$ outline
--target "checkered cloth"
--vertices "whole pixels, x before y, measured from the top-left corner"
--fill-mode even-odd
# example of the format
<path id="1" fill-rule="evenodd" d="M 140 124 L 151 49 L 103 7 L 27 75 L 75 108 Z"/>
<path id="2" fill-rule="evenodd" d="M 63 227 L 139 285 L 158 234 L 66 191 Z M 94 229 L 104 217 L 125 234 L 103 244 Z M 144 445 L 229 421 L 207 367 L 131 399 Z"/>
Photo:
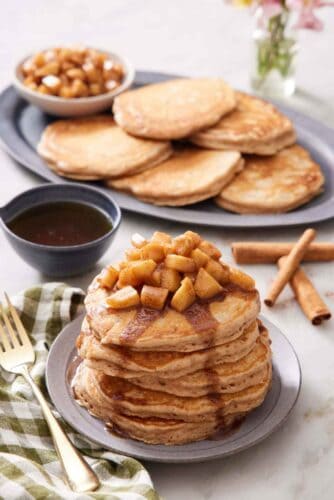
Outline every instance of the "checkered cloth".
<path id="1" fill-rule="evenodd" d="M 103 450 L 75 432 L 62 421 L 63 427 L 76 447 L 80 449 L 101 480 L 101 486 L 96 492 L 88 494 L 78 494 L 71 491 L 63 480 L 63 475 L 46 422 L 29 386 L 22 377 L 10 374 L 0 368 L 0 498 L 7 500 L 46 499 L 71 499 L 148 500 L 158 500 L 159 496 L 154 489 L 148 472 L 136 460 Z M 83 293 L 80 289 L 72 288 L 60 283 L 50 283 L 28 289 L 12 299 L 13 303 L 20 312 L 22 321 L 30 335 L 36 354 L 36 361 L 31 370 L 31 374 L 45 394 L 44 373 L 48 349 L 60 330 L 82 309 Z"/>

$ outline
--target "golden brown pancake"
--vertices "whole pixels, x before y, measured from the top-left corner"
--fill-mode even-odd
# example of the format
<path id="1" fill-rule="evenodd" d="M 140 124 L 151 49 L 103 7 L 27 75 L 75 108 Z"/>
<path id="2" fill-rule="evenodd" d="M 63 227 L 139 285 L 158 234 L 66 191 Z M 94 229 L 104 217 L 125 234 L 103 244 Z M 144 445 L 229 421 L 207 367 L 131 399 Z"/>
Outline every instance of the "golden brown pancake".
<path id="1" fill-rule="evenodd" d="M 236 333 L 241 334 L 243 329 L 255 321 L 260 309 L 260 302 L 257 290 L 245 290 L 237 287 L 227 288 L 228 292 L 208 300 L 206 304 L 195 304 L 182 313 L 175 310 L 167 305 L 162 313 L 142 308 L 131 308 L 115 311 L 104 306 L 108 293 L 104 288 L 92 286 L 88 291 L 85 301 L 87 316 L 90 327 L 99 338 L 103 345 L 109 344 L 122 346 L 141 351 L 164 351 L 189 352 L 196 351 L 228 342 Z"/>
<path id="2" fill-rule="evenodd" d="M 137 173 L 154 166 L 166 159 L 172 154 L 171 144 L 167 141 L 155 141 L 139 139 L 130 136 L 117 126 L 111 116 L 102 115 L 90 117 L 55 121 L 45 129 L 37 148 L 40 155 L 47 160 L 51 167 L 63 176 L 84 180 L 113 177 Z"/>
<path id="3" fill-rule="evenodd" d="M 76 343 L 81 362 L 72 382 L 73 392 L 77 401 L 93 415 L 101 419 L 117 434 L 153 444 L 181 444 L 205 439 L 218 431 L 225 432 L 261 404 L 271 385 L 272 371 L 270 341 L 268 332 L 257 317 L 259 310 L 259 298 L 253 279 L 238 269 L 233 268 L 220 261 L 221 253 L 216 246 L 190 230 L 175 238 L 158 231 L 149 240 L 136 234 L 132 239 L 133 247 L 126 252 L 126 258 L 114 266 L 108 266 L 92 282 L 85 301 L 86 315 Z"/>
<path id="4" fill-rule="evenodd" d="M 270 155 L 274 154 L 283 148 L 295 143 L 296 138 L 293 126 L 290 120 L 269 103 L 259 98 L 239 92 L 237 94 L 237 105 L 236 109 L 224 117 L 212 127 L 201 131 L 191 137 L 192 142 L 203 147 L 208 148 L 226 150 L 236 150 L 242 153 L 249 153 L 261 155 Z"/>
<path id="5" fill-rule="evenodd" d="M 248 412 L 261 404 L 271 382 L 271 365 L 268 365 L 261 382 L 239 392 L 224 394 L 217 394 L 213 396 L 191 397 L 183 397 L 148 389 L 144 389 L 120 378 L 111 377 L 89 367 L 83 362 L 79 367 L 74 383 L 75 393 L 83 387 L 93 406 L 103 412 L 103 418 L 107 420 L 110 412 L 115 411 L 130 416 L 146 418 L 156 417 L 165 419 L 180 420 L 187 422 L 201 422 L 208 418 L 214 418 L 217 413 L 222 417 L 232 414 Z"/>
<path id="6" fill-rule="evenodd" d="M 215 199 L 218 205 L 228 210 L 242 214 L 263 213 L 277 213 L 286 212 L 306 203 L 321 192 L 324 182 L 324 177 L 318 164 L 314 162 L 309 153 L 299 145 L 295 145 L 281 151 L 275 155 L 268 157 L 252 156 L 246 157 L 244 169 L 227 185 Z"/>
<path id="7" fill-rule="evenodd" d="M 84 322 L 83 329 L 77 340 L 78 353 L 84 359 L 88 365 L 113 376 L 131 379 L 153 375 L 161 379 L 173 379 L 182 377 L 207 368 L 221 363 L 228 364 L 234 363 L 250 354 L 258 339 L 260 333 L 256 321 L 243 329 L 236 332 L 220 345 L 206 349 L 186 353 L 173 351 L 139 351 L 110 344 L 102 344 L 89 328 L 88 324 Z"/>
<path id="8" fill-rule="evenodd" d="M 233 90 L 221 79 L 177 79 L 145 86 L 139 89 L 126 91 L 114 99 L 113 111 L 116 122 L 129 133 L 136 136 L 155 139 L 178 139 L 186 137 L 204 128 L 212 126 L 224 115 L 233 109 L 236 103 Z"/>
<path id="9" fill-rule="evenodd" d="M 226 184 L 230 182 L 241 169 L 243 164 L 240 154 L 236 152 L 206 151 L 192 147 L 185 147 L 177 150 L 172 157 L 160 165 L 138 175 L 105 181 L 108 186 L 124 191 L 129 192 L 140 199 L 158 205 L 181 206 L 195 203 L 217 195 Z"/>

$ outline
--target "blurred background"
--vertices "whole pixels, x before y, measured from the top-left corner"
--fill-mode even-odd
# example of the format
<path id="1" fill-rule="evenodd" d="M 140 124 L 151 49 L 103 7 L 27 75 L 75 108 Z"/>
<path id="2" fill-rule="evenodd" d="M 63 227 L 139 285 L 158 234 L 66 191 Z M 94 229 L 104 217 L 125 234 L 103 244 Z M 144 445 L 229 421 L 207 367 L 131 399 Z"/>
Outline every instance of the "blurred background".
<path id="1" fill-rule="evenodd" d="M 0 34 L 0 84 L 2 88 L 10 82 L 13 65 L 21 56 L 47 46 L 80 43 L 117 51 L 127 56 L 137 69 L 159 70 L 188 76 L 221 76 L 234 86 L 245 90 L 249 88 L 251 38 L 253 23 L 250 13 L 247 9 L 235 8 L 221 0 L 61 0 L 55 2 L 40 0 L 11 0 L 1 3 Z M 291 99 L 294 105 L 334 126 L 334 67 L 332 51 L 334 47 L 334 8 L 319 9 L 317 15 L 326 23 L 323 33 L 303 29 L 299 33 L 300 47 L 297 64 L 297 79 L 298 91 Z"/>

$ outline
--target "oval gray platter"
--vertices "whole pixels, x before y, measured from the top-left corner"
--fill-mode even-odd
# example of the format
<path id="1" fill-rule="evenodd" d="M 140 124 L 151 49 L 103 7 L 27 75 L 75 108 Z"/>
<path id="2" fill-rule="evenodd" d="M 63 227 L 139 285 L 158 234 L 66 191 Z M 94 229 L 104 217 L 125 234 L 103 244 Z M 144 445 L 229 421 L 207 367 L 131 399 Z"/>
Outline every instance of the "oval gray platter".
<path id="1" fill-rule="evenodd" d="M 203 441 L 179 446 L 148 445 L 135 440 L 118 437 L 106 430 L 103 422 L 92 416 L 73 399 L 67 375 L 68 368 L 76 352 L 75 345 L 75 340 L 80 331 L 83 316 L 82 315 L 64 328 L 53 344 L 48 357 L 46 372 L 46 380 L 49 394 L 56 408 L 66 421 L 81 434 L 103 447 L 124 455 L 128 455 L 140 459 L 167 463 L 198 462 L 232 455 L 260 442 L 278 428 L 286 419 L 297 401 L 301 385 L 301 374 L 299 362 L 293 347 L 279 329 L 266 319 L 261 317 L 264 324 L 269 330 L 272 341 L 273 359 L 273 380 L 271 388 L 262 405 L 254 411 L 247 417 L 238 430 L 223 438 Z"/>
<path id="2" fill-rule="evenodd" d="M 230 213 L 218 207 L 210 200 L 192 205 L 184 208 L 159 207 L 144 203 L 126 194 L 105 188 L 102 184 L 93 183 L 105 192 L 110 193 L 122 209 L 137 213 L 179 222 L 200 224 L 209 226 L 228 227 L 262 227 L 289 226 L 301 224 L 309 224 L 326 220 L 334 216 L 334 131 L 322 124 L 300 113 L 282 105 L 277 106 L 292 119 L 296 127 L 299 143 L 307 148 L 311 153 L 313 157 L 321 166 L 326 179 L 324 192 L 306 205 L 286 214 L 268 215 L 240 215 Z M 49 182 L 69 182 L 50 170 L 36 152 L 36 146 L 45 126 L 54 119 L 20 98 L 11 85 L 0 94 L 0 138 L 4 147 L 10 155 L 22 165 Z M 136 75 L 135 87 L 176 77 L 174 75 L 139 71 Z"/>

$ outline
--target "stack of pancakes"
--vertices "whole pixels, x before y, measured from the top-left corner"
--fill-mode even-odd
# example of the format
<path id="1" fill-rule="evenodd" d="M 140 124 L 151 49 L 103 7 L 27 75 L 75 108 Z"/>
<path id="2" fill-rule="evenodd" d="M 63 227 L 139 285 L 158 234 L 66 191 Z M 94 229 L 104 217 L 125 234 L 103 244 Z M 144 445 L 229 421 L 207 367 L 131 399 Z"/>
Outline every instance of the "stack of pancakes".
<path id="1" fill-rule="evenodd" d="M 128 253 L 128 259 L 122 262 L 117 269 L 110 267 L 95 278 L 88 291 L 86 302 L 86 315 L 77 343 L 78 353 L 82 359 L 73 382 L 75 398 L 94 415 L 104 420 L 114 432 L 152 444 L 180 444 L 205 439 L 221 430 L 226 431 L 237 424 L 252 410 L 261 404 L 271 384 L 271 353 L 268 332 L 257 318 L 260 307 L 259 296 L 252 279 L 240 271 L 219 262 L 220 253 L 214 246 L 204 241 L 196 233 L 189 232 L 173 240 L 163 233 L 155 233 L 151 241 L 136 243 L 137 247 Z M 151 275 L 143 272 L 143 260 L 148 254 L 156 259 L 155 266 L 151 265 Z M 191 260 L 194 264 L 192 273 L 180 271 L 183 265 L 190 266 Z M 141 268 L 140 278 L 136 282 L 132 270 Z M 148 290 L 152 300 L 150 307 L 146 299 Z M 158 253 L 158 248 L 163 249 L 167 258 Z M 176 284 L 170 277 L 170 273 L 179 280 Z M 136 294 L 139 298 L 136 305 L 132 305 Z M 156 299 L 163 296 L 162 302 Z"/>
<path id="2" fill-rule="evenodd" d="M 104 180 L 107 186 L 129 193 L 143 201 L 157 205 L 174 206 L 184 206 L 212 198 L 219 207 L 238 213 L 275 213 L 289 211 L 309 201 L 323 190 L 324 179 L 320 167 L 303 147 L 296 145 L 296 135 L 292 122 L 271 104 L 253 96 L 234 91 L 222 79 L 176 79 L 127 91 L 115 98 L 113 109 L 114 116 L 99 116 L 55 122 L 46 128 L 37 149 L 49 166 L 60 175 L 78 180 Z"/>

